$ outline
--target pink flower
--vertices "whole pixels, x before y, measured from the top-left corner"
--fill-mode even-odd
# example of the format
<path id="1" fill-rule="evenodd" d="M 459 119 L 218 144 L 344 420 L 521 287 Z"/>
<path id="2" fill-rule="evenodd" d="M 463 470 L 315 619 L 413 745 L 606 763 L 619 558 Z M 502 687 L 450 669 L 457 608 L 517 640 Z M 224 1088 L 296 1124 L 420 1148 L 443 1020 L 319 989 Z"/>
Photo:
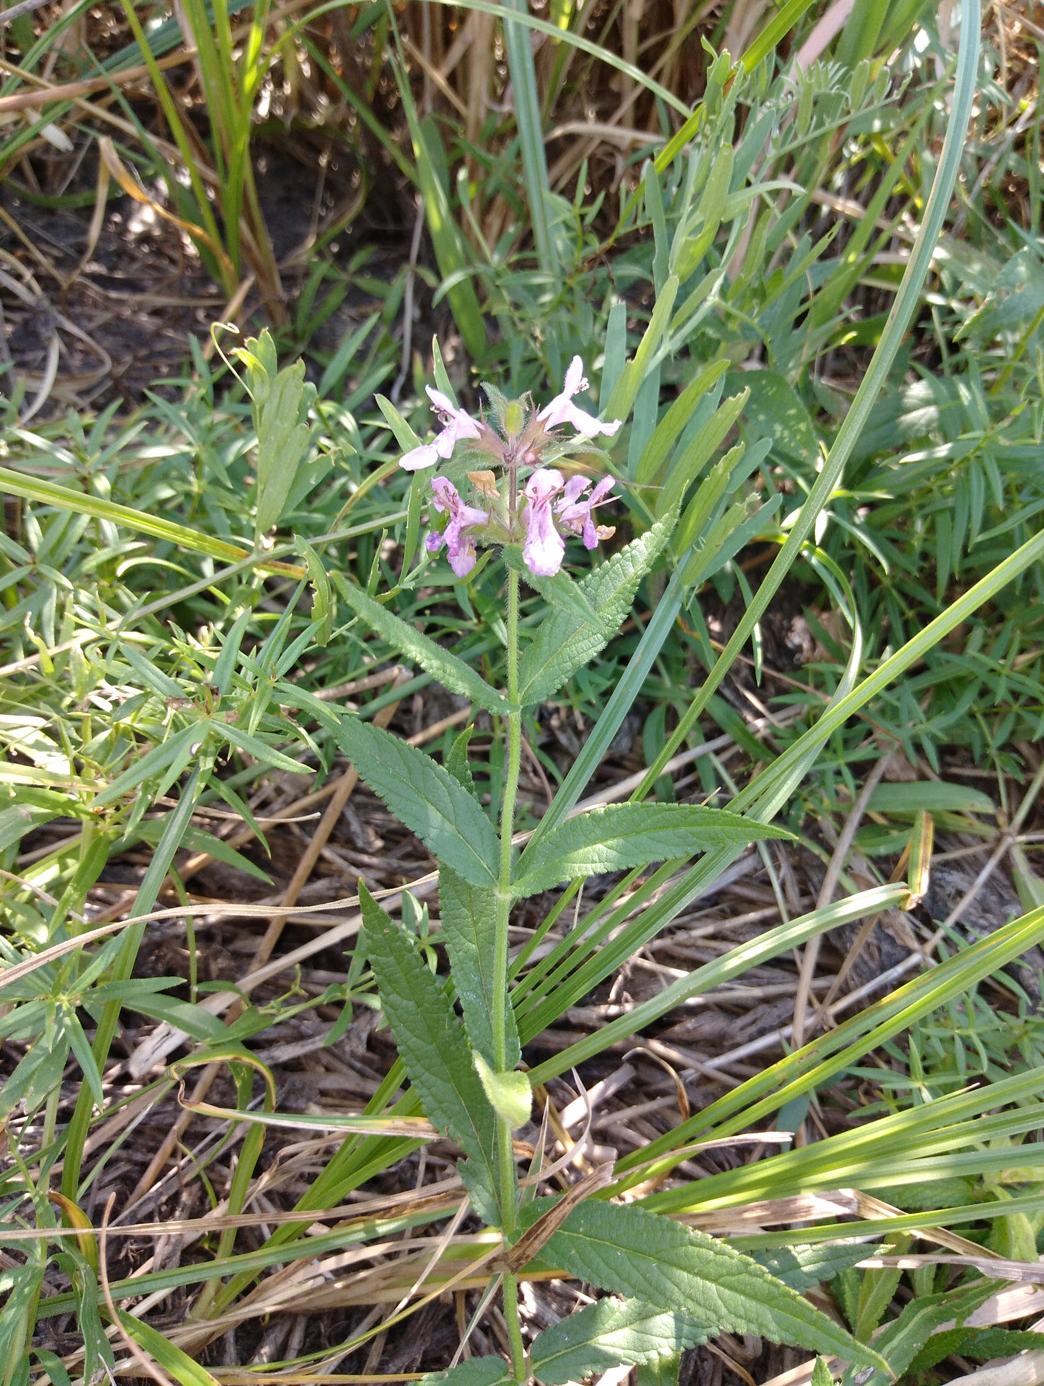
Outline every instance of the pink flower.
<path id="1" fill-rule="evenodd" d="M 450 566 L 458 577 L 464 577 L 475 565 L 477 553 L 473 536 L 465 531 L 488 524 L 489 514 L 466 504 L 461 498 L 455 486 L 446 477 L 436 476 L 432 479 L 433 507 L 441 513 L 449 512 L 449 520 L 443 532 L 432 531 L 426 536 L 425 545 L 429 553 L 437 553 L 445 543 Z"/>
<path id="2" fill-rule="evenodd" d="M 608 476 L 599 481 L 586 499 L 579 499 L 591 485 L 590 479 L 580 476 L 574 476 L 566 483 L 562 497 L 555 507 L 561 524 L 581 535 L 586 548 L 590 550 L 595 548 L 598 542 L 599 533 L 591 512 L 613 488 L 614 479 Z"/>
<path id="3" fill-rule="evenodd" d="M 441 431 L 431 443 L 420 445 L 406 453 L 400 460 L 399 466 L 408 471 L 415 471 L 435 465 L 439 459 L 449 459 L 455 444 L 463 439 L 477 438 L 481 436 L 479 425 L 465 411 L 457 409 L 445 394 L 427 385 L 426 391 L 441 425 Z"/>
<path id="4" fill-rule="evenodd" d="M 588 383 L 583 374 L 583 362 L 579 356 L 574 356 L 566 373 L 563 390 L 537 415 L 547 430 L 562 424 L 568 424 L 584 437 L 593 438 L 599 434 L 614 435 L 621 426 L 621 420 L 603 422 L 572 403 L 572 396 L 588 388 Z"/>
<path id="5" fill-rule="evenodd" d="M 564 489 L 563 475 L 555 469 L 541 468 L 533 472 L 523 490 L 528 502 L 523 515 L 526 531 L 523 547 L 523 560 L 534 574 L 540 576 L 552 576 L 560 570 L 564 553 L 564 540 L 555 527 L 552 511 L 552 500 Z"/>

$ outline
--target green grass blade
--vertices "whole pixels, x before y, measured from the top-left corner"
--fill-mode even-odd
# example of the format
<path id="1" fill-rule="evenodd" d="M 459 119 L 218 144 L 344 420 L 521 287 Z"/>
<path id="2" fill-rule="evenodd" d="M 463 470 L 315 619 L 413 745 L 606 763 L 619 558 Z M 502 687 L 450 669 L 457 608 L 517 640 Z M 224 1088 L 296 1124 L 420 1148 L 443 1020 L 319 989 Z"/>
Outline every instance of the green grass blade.
<path id="1" fill-rule="evenodd" d="M 840 482 L 846 462 L 867 423 L 872 405 L 887 381 L 920 297 L 960 169 L 965 134 L 975 96 L 979 43 L 980 9 L 978 0 L 971 0 L 962 16 L 961 39 L 951 116 L 934 182 L 911 255 L 877 347 L 820 472 L 769 571 L 697 695 L 662 748 L 648 772 L 639 794 L 647 794 L 667 763 L 692 730 L 795 562 L 819 514 Z"/>
<path id="2" fill-rule="evenodd" d="M 550 189 L 532 47 L 526 27 L 518 19 L 505 17 L 503 23 L 504 40 L 512 84 L 514 111 L 519 140 L 523 174 L 538 266 L 549 276 L 555 269 L 549 213 Z M 528 13 L 524 0 L 505 0 L 505 10 L 516 16 Z"/>

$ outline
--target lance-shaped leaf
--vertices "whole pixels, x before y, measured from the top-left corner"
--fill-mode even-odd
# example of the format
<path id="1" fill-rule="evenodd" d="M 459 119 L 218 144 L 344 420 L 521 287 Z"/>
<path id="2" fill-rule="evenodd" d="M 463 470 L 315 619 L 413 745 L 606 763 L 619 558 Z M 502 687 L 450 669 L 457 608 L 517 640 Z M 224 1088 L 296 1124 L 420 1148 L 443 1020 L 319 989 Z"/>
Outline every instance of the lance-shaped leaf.
<path id="1" fill-rule="evenodd" d="M 441 866 L 439 876 L 440 924 L 450 963 L 451 973 L 463 1013 L 464 1022 L 471 1044 L 492 1066 L 495 1062 L 492 1033 L 496 897 L 493 888 L 473 885 L 445 866 Z M 513 1009 L 508 1003 L 506 1019 L 506 1061 L 509 1068 L 516 1068 L 521 1052 Z"/>
<path id="2" fill-rule="evenodd" d="M 474 1067 L 464 1031 L 443 988 L 425 964 L 412 937 L 396 926 L 362 884 L 360 888 L 364 946 L 376 977 L 381 1003 L 407 1073 L 432 1124 L 452 1138 L 473 1162 L 472 1171 L 487 1193 L 495 1188 L 495 1117 Z"/>
<path id="3" fill-rule="evenodd" d="M 801 1292 L 834 1278 L 876 1252 L 876 1246 L 864 1242 L 860 1244 L 845 1243 L 831 1244 L 800 1244 L 789 1247 L 755 1251 L 752 1257 L 769 1272 L 792 1288 Z"/>
<path id="4" fill-rule="evenodd" d="M 585 1307 L 537 1335 L 532 1344 L 530 1362 L 533 1374 L 543 1386 L 560 1386 L 564 1383 L 581 1380 L 590 1373 L 624 1365 L 637 1365 L 702 1344 L 713 1334 L 714 1328 L 682 1312 L 657 1310 L 644 1301 L 606 1299 Z"/>
<path id="5" fill-rule="evenodd" d="M 649 569 L 668 539 L 677 514 L 672 512 L 656 523 L 643 535 L 593 570 L 577 587 L 594 614 L 586 620 L 575 606 L 553 608 L 522 655 L 519 673 L 520 700 L 525 706 L 547 699 L 573 674 L 589 662 L 617 631 L 627 615 L 642 577 Z"/>
<path id="6" fill-rule="evenodd" d="M 706 1323 L 711 1330 L 758 1334 L 774 1341 L 822 1353 L 834 1353 L 860 1365 L 886 1366 L 882 1359 L 753 1260 L 716 1239 L 639 1208 L 589 1200 L 573 1210 L 562 1227 L 553 1233 L 541 1251 L 541 1265 L 562 1268 L 572 1275 L 612 1292 L 640 1298 L 660 1309 L 684 1313 Z M 541 1199 L 525 1211 L 527 1223 L 547 1211 L 548 1201 Z"/>
<path id="7" fill-rule="evenodd" d="M 670 1359 L 684 1349 L 699 1345 L 717 1331 L 691 1314 L 656 1309 L 641 1299 L 604 1299 L 573 1314 L 535 1337 L 529 1355 L 534 1376 L 545 1386 L 580 1380 L 589 1373 L 627 1364 L 640 1365 L 660 1359 Z M 873 1252 L 873 1246 L 844 1244 L 836 1246 L 799 1246 L 758 1253 L 755 1259 L 791 1289 L 802 1291 L 857 1263 Z"/>
<path id="8" fill-rule="evenodd" d="M 646 865 L 652 862 L 691 857 L 702 851 L 769 838 L 792 838 L 785 830 L 750 820 L 727 811 L 692 805 L 637 803 L 595 808 L 573 818 L 558 828 L 549 840 L 538 844 L 536 854 L 526 850 L 519 861 L 512 889 L 517 896 L 527 896 L 546 890 L 565 880 Z"/>
<path id="9" fill-rule="evenodd" d="M 435 677 L 447 689 L 468 698 L 486 711 L 503 715 L 511 711 L 512 705 L 485 681 L 473 668 L 387 609 L 358 586 L 347 582 L 341 585 L 342 594 L 361 618 L 387 642 Z"/>
<path id="10" fill-rule="evenodd" d="M 433 854 L 474 885 L 488 886 L 496 884 L 499 845 L 492 826 L 479 804 L 452 775 L 423 752 L 382 729 L 350 716 L 344 718 L 336 735 L 339 746 L 352 761 L 361 777 L 383 800 L 398 819 L 426 844 Z"/>
<path id="11" fill-rule="evenodd" d="M 995 1288 L 988 1279 L 932 1295 L 921 1296 L 909 1303 L 875 1335 L 875 1340 L 886 1356 L 888 1371 L 879 1370 L 860 1379 L 868 1386 L 888 1386 L 888 1382 L 903 1378 L 908 1368 L 937 1330 L 955 1321 L 959 1324 L 988 1298 Z"/>

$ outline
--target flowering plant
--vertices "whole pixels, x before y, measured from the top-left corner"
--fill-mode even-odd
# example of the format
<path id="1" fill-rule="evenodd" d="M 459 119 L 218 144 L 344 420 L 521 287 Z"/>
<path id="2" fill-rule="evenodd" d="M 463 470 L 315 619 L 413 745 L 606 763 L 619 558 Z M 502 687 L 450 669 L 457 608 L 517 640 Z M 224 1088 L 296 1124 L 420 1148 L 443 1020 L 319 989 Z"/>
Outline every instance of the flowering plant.
<path id="1" fill-rule="evenodd" d="M 534 1090 L 521 1062 L 528 1015 L 513 1002 L 542 971 L 532 955 L 538 935 L 513 959 L 509 948 L 512 913 L 518 902 L 590 876 L 686 859 L 700 851 L 715 870 L 750 841 L 790 835 L 751 817 L 701 805 L 634 801 L 583 809 L 578 804 L 586 778 L 634 693 L 611 697 L 595 731 L 520 853 L 516 850 L 515 829 L 525 711 L 549 699 L 603 648 L 626 618 L 644 576 L 667 549 L 680 509 L 674 501 L 645 532 L 586 574 L 570 589 L 543 580 L 559 573 L 570 537 L 592 549 L 607 535 L 595 516 L 615 484 L 608 474 L 596 481 L 577 468 L 593 454 L 592 439 L 616 434 L 621 422 L 600 420 L 573 402 L 586 383 L 579 357 L 572 360 L 561 392 L 542 409 L 486 386 L 490 417 L 477 418 L 458 408 L 444 389 L 428 389 L 441 428 L 432 442 L 421 443 L 396 419 L 404 469 L 413 472 L 446 464 L 430 481 L 428 553 L 445 553 L 457 577 L 475 569 L 479 549 L 500 544 L 520 555 L 505 565 L 502 686 L 496 687 L 466 661 L 416 629 L 363 589 L 345 582 L 343 592 L 359 617 L 414 663 L 493 720 L 493 756 L 500 763 L 496 797 L 488 804 L 471 772 L 466 731 L 441 762 L 362 717 L 344 717 L 337 738 L 358 773 L 438 860 L 439 930 L 449 963 L 448 986 L 433 975 L 417 943 L 360 884 L 361 942 L 412 1090 L 408 1097 L 460 1151 L 459 1176 L 469 1205 L 500 1237 L 496 1252 L 510 1360 L 479 1358 L 429 1381 L 457 1379 L 459 1386 L 511 1386 L 535 1377 L 545 1386 L 581 1377 L 607 1359 L 603 1338 L 668 1316 L 674 1348 L 691 1345 L 722 1329 L 756 1332 L 878 1366 L 880 1359 L 831 1322 L 784 1281 L 733 1248 L 640 1207 L 586 1197 L 613 1181 L 612 1165 L 602 1165 L 560 1197 L 533 1200 L 518 1181 L 516 1134 L 529 1124 Z M 534 1336 L 527 1352 L 519 1310 L 519 1270 L 536 1257 L 626 1299 L 621 1305 L 606 1301 Z M 683 564 L 634 654 L 631 681 L 641 680 L 655 658 L 685 581 Z M 520 580 L 526 571 L 549 607 L 525 639 L 520 619 Z M 564 1342 L 558 1327 L 575 1344 L 568 1378 L 560 1373 Z"/>
<path id="2" fill-rule="evenodd" d="M 603 421 L 574 404 L 574 396 L 588 388 L 581 357 L 573 357 L 561 392 L 538 412 L 528 401 L 508 402 L 494 387 L 486 386 L 497 428 L 460 410 L 444 392 L 427 386 L 427 392 L 441 427 L 433 441 L 407 450 L 398 464 L 406 471 L 418 471 L 448 460 L 456 451 L 484 467 L 467 474 L 483 505 L 468 505 L 451 479 L 441 473 L 432 479 L 432 506 L 438 519 L 427 536 L 426 547 L 433 555 L 444 547 L 451 567 L 458 577 L 465 577 L 476 564 L 478 545 L 521 545 L 523 562 L 536 577 L 554 576 L 563 564 L 566 535 L 577 534 L 589 551 L 616 531 L 595 522 L 594 509 L 605 501 L 615 484 L 610 475 L 596 482 L 579 471 L 566 478 L 560 469 L 545 464 L 545 458 L 563 459 L 580 444 L 602 435 L 613 437 L 622 421 Z M 575 437 L 564 437 L 556 431 L 566 426 L 574 431 Z"/>

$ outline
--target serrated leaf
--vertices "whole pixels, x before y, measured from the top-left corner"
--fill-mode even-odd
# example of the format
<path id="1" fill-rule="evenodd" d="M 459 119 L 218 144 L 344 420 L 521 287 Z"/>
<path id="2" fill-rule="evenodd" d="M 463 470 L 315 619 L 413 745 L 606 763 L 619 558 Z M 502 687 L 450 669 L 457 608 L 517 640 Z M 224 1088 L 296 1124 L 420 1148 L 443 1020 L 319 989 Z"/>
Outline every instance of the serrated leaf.
<path id="1" fill-rule="evenodd" d="M 460 1363 L 456 1366 L 437 1373 L 428 1373 L 418 1379 L 417 1386 L 506 1386 L 514 1380 L 504 1360 L 493 1357 L 479 1357 Z"/>
<path id="2" fill-rule="evenodd" d="M 481 1054 L 476 1052 L 472 1055 L 473 1061 L 484 1091 L 496 1114 L 509 1124 L 512 1131 L 519 1129 L 529 1120 L 532 1108 L 532 1091 L 527 1074 L 518 1070 L 496 1071 L 488 1064 Z"/>
<path id="3" fill-rule="evenodd" d="M 615 1293 L 641 1298 L 660 1308 L 693 1315 L 714 1331 L 752 1332 L 773 1341 L 824 1353 L 834 1353 L 859 1364 L 884 1367 L 883 1360 L 751 1259 L 714 1238 L 637 1207 L 590 1200 L 573 1210 L 563 1226 L 551 1235 L 540 1256 L 544 1266 L 561 1267 L 578 1278 Z M 546 1212 L 549 1200 L 540 1200 L 525 1211 L 527 1222 Z"/>
<path id="4" fill-rule="evenodd" d="M 434 1126 L 449 1135 L 473 1161 L 483 1187 L 495 1189 L 495 1117 L 473 1065 L 465 1034 L 442 987 L 423 961 L 414 940 L 396 925 L 361 884 L 362 940 L 376 977 L 381 1003 L 409 1078 Z"/>
<path id="5" fill-rule="evenodd" d="M 680 1312 L 659 1310 L 638 1299 L 619 1300 L 605 1299 L 582 1309 L 537 1335 L 532 1344 L 530 1361 L 533 1374 L 543 1386 L 561 1386 L 565 1382 L 579 1381 L 589 1373 L 627 1364 L 637 1365 L 699 1345 L 712 1335 L 713 1330 L 689 1315 Z"/>
<path id="6" fill-rule="evenodd" d="M 411 746 L 388 732 L 350 716 L 343 719 L 336 737 L 339 746 L 355 765 L 360 775 L 399 819 L 427 845 L 434 855 L 473 885 L 487 886 L 496 885 L 499 846 L 495 832 L 480 805 L 448 771 L 419 749 Z"/>
<path id="7" fill-rule="evenodd" d="M 635 1386 L 679 1386 L 682 1356 L 680 1352 L 651 1359 L 647 1362 L 637 1364 L 634 1372 Z"/>
<path id="8" fill-rule="evenodd" d="M 628 613 L 641 579 L 651 566 L 669 538 L 676 517 L 673 512 L 658 521 L 643 535 L 595 569 L 576 586 L 597 615 L 593 619 L 583 619 L 576 610 L 555 607 L 521 657 L 519 674 L 520 700 L 524 706 L 549 698 L 568 678 L 592 659 L 616 632 Z"/>
<path id="9" fill-rule="evenodd" d="M 511 711 L 512 705 L 494 689 L 471 667 L 387 609 L 354 584 L 345 583 L 342 589 L 343 595 L 360 617 L 386 641 L 439 680 L 447 689 L 468 698 L 486 711 L 503 715 Z"/>
<path id="10" fill-rule="evenodd" d="M 752 1257 L 768 1271 L 791 1288 L 801 1292 L 832 1279 L 874 1253 L 873 1244 L 807 1244 L 754 1252 Z"/>
<path id="11" fill-rule="evenodd" d="M 860 1377 L 860 1386 L 882 1386 L 903 1376 L 912 1362 L 935 1331 L 954 1319 L 960 1321 L 989 1297 L 995 1287 L 989 1280 L 981 1280 L 971 1285 L 929 1296 L 923 1296 L 907 1304 L 894 1320 L 887 1323 L 874 1338 L 888 1365 L 883 1372 L 880 1367 L 869 1375 Z M 853 1374 L 847 1373 L 846 1380 Z"/>
<path id="12" fill-rule="evenodd" d="M 474 781 L 471 771 L 468 756 L 470 741 L 474 731 L 474 724 L 469 724 L 457 735 L 445 757 L 445 768 L 468 792 L 473 794 L 475 789 Z"/>
<path id="13" fill-rule="evenodd" d="M 536 859 L 527 851 L 522 854 L 511 889 L 518 897 L 536 894 L 566 880 L 678 858 L 688 858 L 701 851 L 772 838 L 792 838 L 785 830 L 750 820 L 726 811 L 691 805 L 636 803 L 594 808 L 560 825 L 549 842 L 538 844 Z"/>
<path id="14" fill-rule="evenodd" d="M 933 1335 L 915 1356 L 909 1367 L 911 1375 L 925 1373 L 938 1363 L 954 1355 L 958 1355 L 977 1361 L 990 1361 L 996 1358 L 1014 1356 L 1020 1352 L 1044 1350 L 1044 1334 L 1039 1332 L 965 1326 L 942 1331 Z"/>
<path id="15" fill-rule="evenodd" d="M 441 865 L 439 875 L 440 921 L 456 992 L 461 1004 L 465 1026 L 473 1047 L 491 1063 L 494 1059 L 491 1018 L 493 1010 L 494 973 L 493 966 L 496 911 L 496 895 L 491 887 L 475 886 L 447 867 Z M 506 1061 L 513 1068 L 522 1056 L 513 1008 L 508 1004 L 506 1020 Z"/>
<path id="16" fill-rule="evenodd" d="M 503 551 L 506 564 L 518 573 L 526 584 L 543 597 L 549 606 L 561 609 L 563 613 L 581 621 L 596 621 L 599 615 L 576 581 L 563 570 L 551 577 L 543 577 L 532 573 L 522 560 L 520 548 L 506 546 Z"/>

